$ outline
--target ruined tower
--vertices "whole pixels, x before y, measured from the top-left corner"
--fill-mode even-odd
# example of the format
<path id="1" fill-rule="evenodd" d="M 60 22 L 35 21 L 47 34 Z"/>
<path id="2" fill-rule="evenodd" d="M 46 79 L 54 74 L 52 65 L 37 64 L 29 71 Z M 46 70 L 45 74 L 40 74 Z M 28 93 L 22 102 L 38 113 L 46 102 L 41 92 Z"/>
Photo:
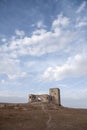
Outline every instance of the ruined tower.
<path id="1" fill-rule="evenodd" d="M 58 104 L 60 106 L 61 105 L 60 98 L 60 89 L 58 88 L 50 88 L 49 92 L 49 96 L 50 95 L 52 99 L 51 99 L 53 104 Z"/>
<path id="2" fill-rule="evenodd" d="M 61 105 L 60 98 L 60 89 L 58 88 L 50 88 L 49 91 L 49 95 L 47 94 L 43 94 L 39 95 L 31 94 L 29 96 L 29 103 L 49 103 L 56 104 L 60 106 Z"/>

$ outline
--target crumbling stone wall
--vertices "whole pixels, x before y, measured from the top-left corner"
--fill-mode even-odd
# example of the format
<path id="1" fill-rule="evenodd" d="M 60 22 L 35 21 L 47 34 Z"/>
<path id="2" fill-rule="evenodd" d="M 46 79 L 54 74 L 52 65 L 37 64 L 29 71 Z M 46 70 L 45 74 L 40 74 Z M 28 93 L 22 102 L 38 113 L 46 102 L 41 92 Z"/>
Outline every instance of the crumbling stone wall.
<path id="1" fill-rule="evenodd" d="M 56 104 L 60 106 L 61 105 L 60 98 L 60 89 L 56 88 L 51 88 L 49 91 L 49 95 L 47 94 L 38 95 L 30 94 L 29 97 L 29 102 L 31 103 L 35 103 L 33 102 L 38 103 L 38 102 L 45 103 L 51 103 Z"/>
<path id="2" fill-rule="evenodd" d="M 30 94 L 29 97 L 29 102 L 32 102 L 30 103 L 34 102 L 38 102 L 49 103 L 50 101 L 50 96 L 48 94 L 38 95 Z"/>

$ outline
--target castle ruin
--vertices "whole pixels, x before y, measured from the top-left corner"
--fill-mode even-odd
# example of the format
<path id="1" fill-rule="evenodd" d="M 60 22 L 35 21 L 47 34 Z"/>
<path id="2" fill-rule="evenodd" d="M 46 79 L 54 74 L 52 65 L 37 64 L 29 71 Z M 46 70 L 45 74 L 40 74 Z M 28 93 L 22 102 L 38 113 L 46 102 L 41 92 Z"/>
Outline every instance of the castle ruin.
<path id="1" fill-rule="evenodd" d="M 38 95 L 30 94 L 29 97 L 29 103 L 39 103 L 37 102 L 45 103 L 49 103 L 56 104 L 60 106 L 61 105 L 60 98 L 60 89 L 58 88 L 50 88 L 49 91 L 49 95 L 47 94 Z"/>

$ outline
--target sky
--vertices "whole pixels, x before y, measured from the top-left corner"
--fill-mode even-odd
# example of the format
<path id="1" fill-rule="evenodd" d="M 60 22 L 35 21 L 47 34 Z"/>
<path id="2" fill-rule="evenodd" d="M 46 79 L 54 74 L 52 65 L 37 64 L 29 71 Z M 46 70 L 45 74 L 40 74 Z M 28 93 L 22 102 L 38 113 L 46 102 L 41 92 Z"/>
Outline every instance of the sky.
<path id="1" fill-rule="evenodd" d="M 49 93 L 49 88 L 60 88 L 61 94 L 61 101 L 62 105 L 68 107 L 83 108 L 87 108 L 87 0 L 0 0 L 0 102 L 24 102 L 22 103 L 28 102 L 28 95 L 32 93 L 35 94 L 42 94 Z"/>

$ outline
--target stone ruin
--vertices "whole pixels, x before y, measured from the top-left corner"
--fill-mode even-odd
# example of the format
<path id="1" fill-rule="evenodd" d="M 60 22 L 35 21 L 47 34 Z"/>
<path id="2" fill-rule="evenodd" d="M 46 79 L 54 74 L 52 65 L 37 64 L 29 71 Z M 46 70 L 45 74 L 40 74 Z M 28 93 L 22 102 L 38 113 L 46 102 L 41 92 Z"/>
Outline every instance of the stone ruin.
<path id="1" fill-rule="evenodd" d="M 40 103 L 38 102 L 43 103 L 49 103 L 56 104 L 60 106 L 61 105 L 60 98 L 60 89 L 58 88 L 50 88 L 49 91 L 49 95 L 47 94 L 36 95 L 32 94 L 29 95 L 29 103 Z"/>

